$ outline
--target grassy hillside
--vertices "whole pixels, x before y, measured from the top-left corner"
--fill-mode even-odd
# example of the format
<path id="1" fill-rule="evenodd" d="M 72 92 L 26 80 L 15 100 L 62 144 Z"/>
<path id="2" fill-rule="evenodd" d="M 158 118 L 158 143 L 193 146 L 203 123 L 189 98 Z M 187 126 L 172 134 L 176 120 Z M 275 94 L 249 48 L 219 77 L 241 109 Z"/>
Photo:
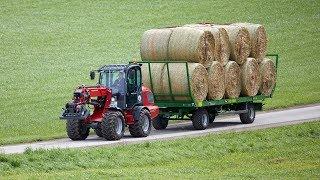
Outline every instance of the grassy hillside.
<path id="1" fill-rule="evenodd" d="M 139 57 L 139 43 L 141 35 L 144 31 L 151 28 L 187 24 L 185 23 L 208 22 L 222 23 L 233 22 L 251 22 L 264 24 L 269 34 L 269 53 L 280 53 L 281 61 L 278 79 L 277 90 L 273 100 L 267 102 L 267 108 L 273 108 L 290 106 L 298 104 L 314 103 L 320 101 L 319 59 L 320 35 L 319 30 L 320 24 L 319 1 L 252 1 L 182 1 L 175 0 L 165 1 L 70 1 L 26 1 L 2 0 L 0 7 L 0 100 L 2 104 L 0 111 L 0 144 L 12 143 L 31 140 L 38 140 L 65 136 L 65 130 L 64 123 L 58 120 L 61 108 L 71 98 L 73 89 L 78 85 L 93 83 L 88 80 L 88 71 L 104 64 L 123 62 Z"/>
<path id="2" fill-rule="evenodd" d="M 78 150 L 27 151 L 24 155 L 0 155 L 0 179 L 19 179 L 27 177 L 33 179 L 87 179 L 85 178 L 104 179 L 107 177 L 150 179 L 163 179 L 167 178 L 172 179 L 208 179 L 217 178 L 228 179 L 232 178 L 251 179 L 316 179 L 320 177 L 320 121 L 316 122 L 299 125 L 268 129 L 251 132 L 233 133 L 226 133 L 218 135 L 211 135 L 199 138 L 191 138 L 167 142 L 156 142 L 137 145 L 130 145 L 110 148 L 102 147 L 92 149 Z"/>

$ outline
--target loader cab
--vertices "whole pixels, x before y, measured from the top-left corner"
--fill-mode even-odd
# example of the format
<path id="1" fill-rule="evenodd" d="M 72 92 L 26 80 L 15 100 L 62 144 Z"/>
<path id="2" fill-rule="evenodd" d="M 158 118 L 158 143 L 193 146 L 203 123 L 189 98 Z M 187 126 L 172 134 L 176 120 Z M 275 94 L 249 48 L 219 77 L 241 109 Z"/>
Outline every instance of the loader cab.
<path id="1" fill-rule="evenodd" d="M 112 93 L 111 106 L 122 109 L 132 108 L 136 105 L 141 105 L 142 103 L 141 93 L 142 89 L 141 76 L 141 70 L 140 65 L 134 64 L 129 65 L 109 65 L 101 67 L 98 71 L 100 72 L 99 84 L 103 85 L 111 89 Z"/>

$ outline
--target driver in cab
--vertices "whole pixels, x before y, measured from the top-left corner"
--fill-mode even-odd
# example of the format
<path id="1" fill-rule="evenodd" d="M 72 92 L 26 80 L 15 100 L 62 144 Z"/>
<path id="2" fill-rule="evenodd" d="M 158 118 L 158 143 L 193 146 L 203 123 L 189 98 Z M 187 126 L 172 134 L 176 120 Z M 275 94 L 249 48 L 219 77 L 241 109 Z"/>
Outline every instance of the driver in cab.
<path id="1" fill-rule="evenodd" d="M 125 83 L 125 73 L 121 71 L 121 73 L 120 71 L 116 80 L 115 80 L 112 86 L 114 90 L 115 90 L 119 93 L 124 93 Z"/>

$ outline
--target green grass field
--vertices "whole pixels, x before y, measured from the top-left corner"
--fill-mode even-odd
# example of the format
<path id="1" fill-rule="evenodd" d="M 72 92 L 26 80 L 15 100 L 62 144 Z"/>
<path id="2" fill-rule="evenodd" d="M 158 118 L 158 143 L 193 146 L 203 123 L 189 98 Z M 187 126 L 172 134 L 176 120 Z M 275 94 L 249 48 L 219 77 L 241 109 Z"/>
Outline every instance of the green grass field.
<path id="1" fill-rule="evenodd" d="M 319 50 L 320 43 L 320 1 L 256 1 L 180 1 L 176 0 L 164 1 L 57 1 L 28 1 L 2 0 L 0 7 L 0 90 L 2 106 L 0 110 L 0 144 L 5 144 L 48 139 L 66 136 L 64 122 L 58 120 L 61 109 L 67 101 L 71 99 L 73 90 L 77 85 L 95 83 L 88 80 L 89 71 L 105 64 L 112 63 L 125 63 L 139 56 L 139 43 L 142 33 L 146 30 L 151 28 L 180 25 L 188 23 L 207 22 L 223 23 L 234 22 L 249 22 L 265 24 L 269 37 L 269 45 L 268 52 L 280 54 L 281 59 L 276 93 L 273 99 L 266 102 L 266 109 L 320 102 Z"/>
<path id="2" fill-rule="evenodd" d="M 232 178 L 245 179 L 319 179 L 320 175 L 320 121 L 298 125 L 247 132 L 233 133 L 225 133 L 217 135 L 210 135 L 198 138 L 190 138 L 173 141 L 147 143 L 136 145 L 129 145 L 117 147 L 102 147 L 89 149 L 73 150 L 29 151 L 20 155 L 0 155 L 0 179 L 22 179 L 26 178 L 35 179 L 83 179 L 87 178 L 92 179 L 118 178 L 125 179 L 129 178 L 140 179 L 213 179 L 228 179 Z"/>

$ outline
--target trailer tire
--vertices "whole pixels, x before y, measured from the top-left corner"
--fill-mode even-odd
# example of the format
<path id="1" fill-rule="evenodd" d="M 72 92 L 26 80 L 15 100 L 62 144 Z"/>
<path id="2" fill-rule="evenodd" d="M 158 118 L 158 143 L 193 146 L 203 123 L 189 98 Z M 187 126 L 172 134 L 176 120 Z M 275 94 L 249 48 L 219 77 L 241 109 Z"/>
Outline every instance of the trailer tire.
<path id="1" fill-rule="evenodd" d="M 99 123 L 96 129 L 94 129 L 95 132 L 98 137 L 103 137 L 101 130 L 101 123 Z"/>
<path id="2" fill-rule="evenodd" d="M 125 128 L 124 116 L 123 115 L 121 112 L 112 110 L 109 110 L 105 115 L 101 123 L 101 129 L 102 137 L 108 140 L 118 140 L 122 138 L 124 134 Z"/>
<path id="3" fill-rule="evenodd" d="M 216 114 L 209 114 L 209 124 L 212 124 L 214 122 Z"/>
<path id="4" fill-rule="evenodd" d="M 198 109 L 192 114 L 191 121 L 192 119 L 193 127 L 197 130 L 202 130 L 206 129 L 209 123 L 209 115 L 207 111 L 208 110 L 202 109 Z"/>
<path id="5" fill-rule="evenodd" d="M 250 124 L 254 122 L 255 118 L 255 108 L 253 104 L 246 104 L 248 105 L 243 105 L 243 109 L 247 109 L 248 111 L 245 113 L 240 113 L 239 115 L 240 119 L 243 124 Z"/>
<path id="6" fill-rule="evenodd" d="M 140 112 L 138 119 L 135 119 L 135 123 L 131 125 L 129 125 L 129 130 L 130 134 L 134 137 L 146 137 L 150 134 L 151 128 L 151 116 L 149 111 L 145 109 L 142 109 Z"/>
<path id="7" fill-rule="evenodd" d="M 159 116 L 155 118 L 152 122 L 153 127 L 157 130 L 162 130 L 167 128 L 169 119 L 167 118 L 161 117 L 163 116 Z"/>
<path id="8" fill-rule="evenodd" d="M 67 134 L 70 139 L 74 141 L 84 140 L 88 137 L 90 129 L 82 122 L 84 121 L 73 119 L 75 120 L 67 120 L 66 124 Z"/>

